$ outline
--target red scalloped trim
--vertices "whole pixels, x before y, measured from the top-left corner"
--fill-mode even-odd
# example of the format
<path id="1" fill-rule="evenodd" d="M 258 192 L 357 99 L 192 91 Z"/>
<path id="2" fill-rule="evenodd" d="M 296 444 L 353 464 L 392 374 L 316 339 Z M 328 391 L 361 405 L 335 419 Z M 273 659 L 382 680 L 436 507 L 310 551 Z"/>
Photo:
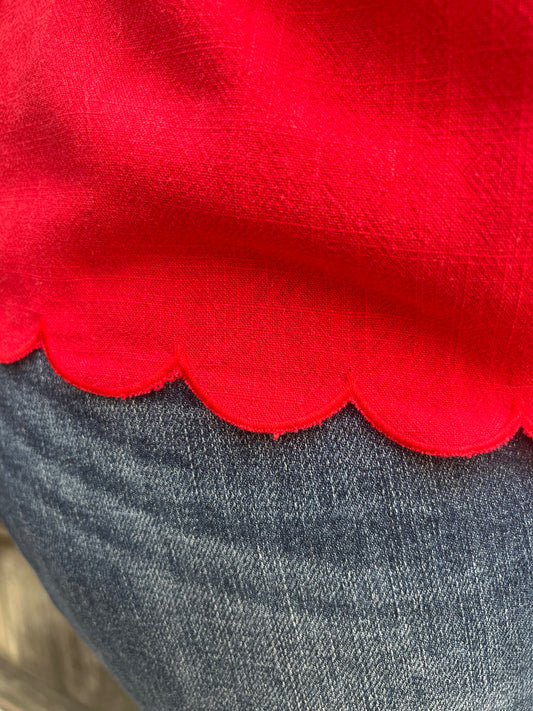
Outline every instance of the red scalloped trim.
<path id="1" fill-rule="evenodd" d="M 54 370 L 74 386 L 102 395 L 124 397 L 146 393 L 180 376 L 212 412 L 242 429 L 280 434 L 316 425 L 351 401 L 378 430 L 402 445 L 428 454 L 466 456 L 493 449 L 511 438 L 519 426 L 533 432 L 533 148 L 533 5 L 503 0 L 476 4 L 475 10 L 462 0 L 412 0 L 407 11 L 397 0 L 358 4 L 357 12 L 343 12 L 336 2 L 317 0 L 319 12 L 308 12 L 309 2 L 248 2 L 203 2 L 111 3 L 100 0 L 46 0 L 36 24 L 34 0 L 6 0 L 0 11 L 0 65 L 12 68 L 0 80 L 0 360 L 13 361 L 42 345 Z"/>
<path id="2" fill-rule="evenodd" d="M 130 388 L 110 392 L 89 387 L 86 383 L 65 374 L 50 352 L 44 330 L 41 329 L 28 347 L 21 349 L 21 353 L 8 362 L 16 362 L 38 348 L 42 349 L 54 371 L 65 381 L 81 390 L 108 397 L 126 398 L 139 396 L 162 388 L 167 384 L 181 378 L 209 410 L 225 421 L 241 429 L 254 432 L 271 433 L 275 441 L 282 435 L 322 424 L 327 419 L 338 412 L 349 403 L 353 404 L 369 422 L 373 427 L 393 441 L 407 448 L 423 454 L 438 456 L 470 456 L 491 451 L 506 443 L 522 428 L 527 435 L 533 438 L 533 422 L 524 414 L 518 398 L 514 400 L 508 421 L 495 436 L 459 447 L 437 446 L 430 446 L 426 443 L 409 438 L 394 430 L 365 400 L 357 390 L 356 378 L 351 375 L 345 389 L 324 407 L 318 408 L 309 415 L 284 422 L 275 422 L 265 425 L 239 419 L 219 406 L 199 384 L 186 363 L 183 355 L 177 355 L 174 361 L 165 365 L 159 373 Z"/>

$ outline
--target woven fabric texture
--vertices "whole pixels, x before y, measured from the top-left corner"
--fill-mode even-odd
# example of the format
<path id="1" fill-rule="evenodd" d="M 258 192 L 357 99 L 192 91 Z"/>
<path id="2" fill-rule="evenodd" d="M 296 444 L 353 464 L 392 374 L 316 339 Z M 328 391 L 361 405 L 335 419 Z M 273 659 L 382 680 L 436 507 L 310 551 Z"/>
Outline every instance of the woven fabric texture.
<path id="1" fill-rule="evenodd" d="M 436 455 L 467 455 L 491 449 L 509 439 L 520 426 L 533 433 L 533 0 L 68 0 L 3 0 L 0 9 L 0 361 L 8 364 L 43 346 L 55 370 L 75 386 L 107 396 L 135 396 L 181 376 L 209 408 L 238 427 L 277 434 L 317 424 L 351 400 L 379 430 L 408 447 Z"/>

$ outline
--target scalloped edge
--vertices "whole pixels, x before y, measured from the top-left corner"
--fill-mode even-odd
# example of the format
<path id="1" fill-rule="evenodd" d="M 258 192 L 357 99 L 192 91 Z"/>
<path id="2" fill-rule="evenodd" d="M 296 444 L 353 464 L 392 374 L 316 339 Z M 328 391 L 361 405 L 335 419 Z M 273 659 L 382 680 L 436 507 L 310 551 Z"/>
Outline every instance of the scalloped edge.
<path id="1" fill-rule="evenodd" d="M 370 407 L 358 392 L 355 377 L 351 373 L 345 388 L 325 406 L 318 408 L 305 416 L 281 423 L 261 424 L 243 421 L 230 415 L 212 401 L 210 397 L 197 382 L 187 364 L 184 356 L 177 349 L 175 357 L 161 369 L 158 374 L 144 380 L 135 386 L 115 391 L 104 391 L 92 388 L 66 374 L 55 360 L 47 343 L 45 330 L 42 325 L 28 346 L 20 349 L 15 356 L 6 361 L 0 361 L 6 364 L 17 362 L 35 350 L 42 349 L 55 373 L 66 382 L 81 390 L 105 397 L 128 398 L 143 395 L 160 389 L 166 384 L 182 378 L 190 389 L 211 412 L 221 419 L 243 430 L 259 433 L 269 433 L 275 441 L 282 435 L 295 432 L 319 425 L 338 412 L 349 403 L 353 404 L 374 428 L 394 442 L 409 449 L 425 455 L 448 457 L 468 457 L 492 451 L 506 443 L 522 428 L 526 435 L 533 437 L 533 422 L 525 415 L 519 398 L 514 399 L 507 422 L 496 435 L 488 439 L 454 448 L 430 446 L 422 442 L 398 434 L 389 426 L 387 422 Z"/>

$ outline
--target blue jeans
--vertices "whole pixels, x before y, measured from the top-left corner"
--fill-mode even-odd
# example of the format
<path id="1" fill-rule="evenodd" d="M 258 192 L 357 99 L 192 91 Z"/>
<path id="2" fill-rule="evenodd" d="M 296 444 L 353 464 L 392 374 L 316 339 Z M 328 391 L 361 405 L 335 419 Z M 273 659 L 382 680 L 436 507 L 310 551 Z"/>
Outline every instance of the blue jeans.
<path id="1" fill-rule="evenodd" d="M 272 436 L 245 432 L 215 417 L 180 380 L 156 392 L 126 400 L 106 398 L 81 391 L 59 379 L 41 352 L 37 351 L 16 364 L 0 366 L 0 516 L 60 610 L 144 711 L 532 711 L 533 703 L 533 441 L 520 434 L 499 450 L 469 458 L 441 458 L 418 454 L 393 443 L 372 428 L 351 405 L 319 426 L 273 440 Z"/>

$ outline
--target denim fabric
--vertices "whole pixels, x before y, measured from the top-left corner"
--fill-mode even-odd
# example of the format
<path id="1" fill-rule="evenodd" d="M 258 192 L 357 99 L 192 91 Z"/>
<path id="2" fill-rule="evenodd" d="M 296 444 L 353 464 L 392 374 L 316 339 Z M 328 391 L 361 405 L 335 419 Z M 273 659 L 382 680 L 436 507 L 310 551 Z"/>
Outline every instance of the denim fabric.
<path id="1" fill-rule="evenodd" d="M 519 433 L 510 443 L 491 453 L 468 458 L 441 458 L 417 454 L 387 440 L 350 405 L 318 427 L 280 437 L 244 432 L 214 416 L 180 380 L 153 393 L 122 401 L 89 394 L 61 381 L 38 350 L 16 364 L 0 367 L 0 516 L 59 608 L 143 710 L 232 711 L 533 711 L 533 441 Z"/>

